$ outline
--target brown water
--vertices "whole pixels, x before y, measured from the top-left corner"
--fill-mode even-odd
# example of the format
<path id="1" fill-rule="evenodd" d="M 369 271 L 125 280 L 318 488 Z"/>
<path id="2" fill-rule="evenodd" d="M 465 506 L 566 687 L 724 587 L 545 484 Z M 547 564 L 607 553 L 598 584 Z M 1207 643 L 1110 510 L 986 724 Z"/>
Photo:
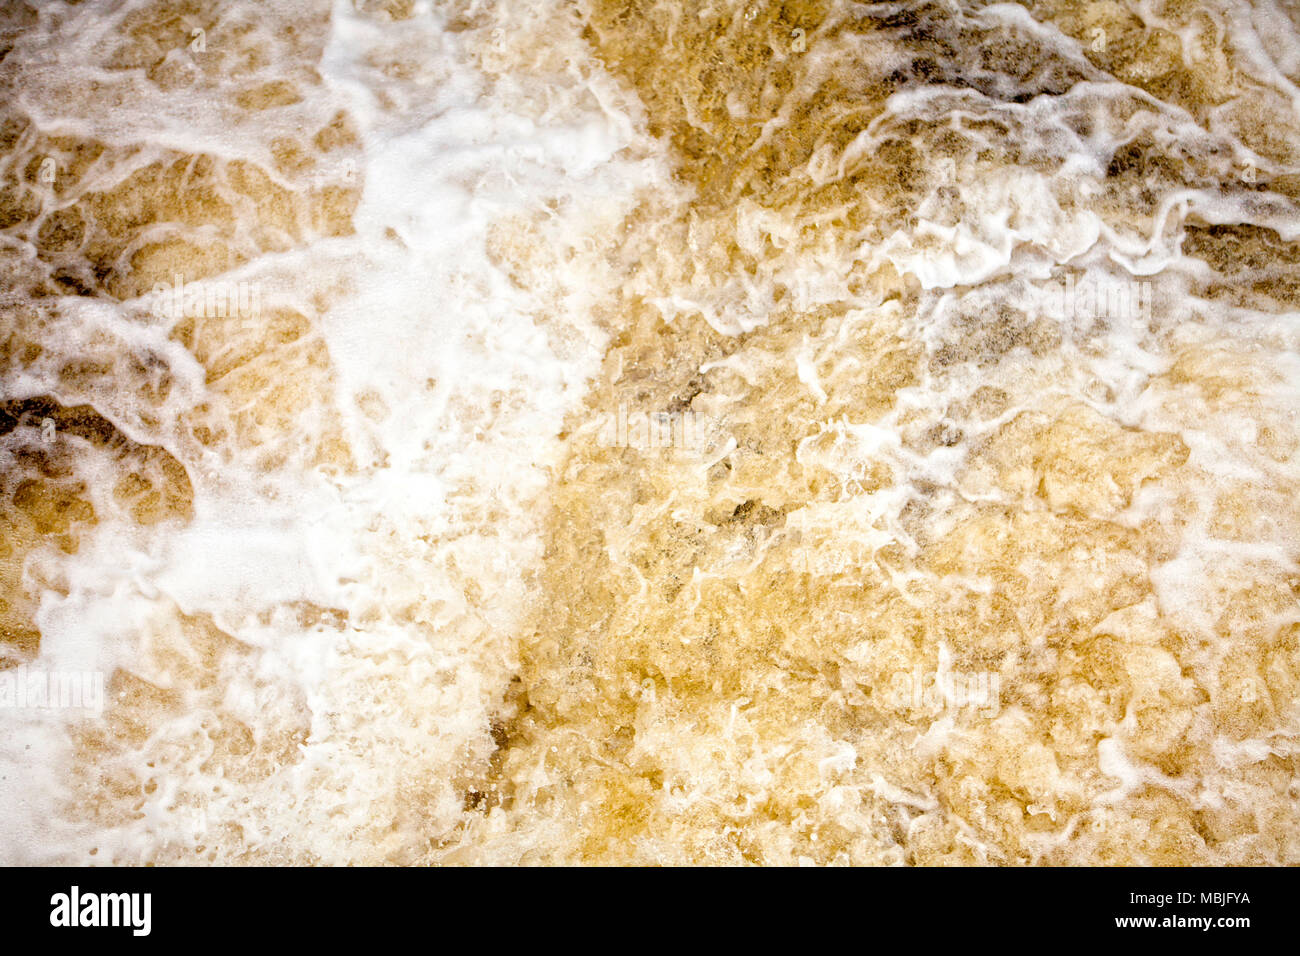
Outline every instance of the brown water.
<path id="1" fill-rule="evenodd" d="M 1282 3 L 413 3 L 14 3 L 2 13 L 0 461 L 0 667 L 103 674 L 103 712 L 0 707 L 0 851 L 7 862 L 1147 864 L 1300 863 L 1299 325 L 1300 9 Z"/>

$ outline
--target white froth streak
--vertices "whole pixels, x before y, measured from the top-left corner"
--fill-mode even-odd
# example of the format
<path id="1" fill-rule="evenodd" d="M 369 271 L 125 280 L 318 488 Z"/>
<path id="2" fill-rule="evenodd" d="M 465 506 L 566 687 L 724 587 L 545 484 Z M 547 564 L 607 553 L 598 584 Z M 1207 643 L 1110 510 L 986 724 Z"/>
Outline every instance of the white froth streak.
<path id="1" fill-rule="evenodd" d="M 142 632 L 171 607 L 206 615 L 261 653 L 260 675 L 297 685 L 314 714 L 301 765 L 264 783 L 295 792 L 250 794 L 267 813 L 287 813 L 275 826 L 327 861 L 355 860 L 354 829 L 365 822 L 369 801 L 410 774 L 447 777 L 469 741 L 487 733 L 488 708 L 501 698 L 509 673 L 509 628 L 522 608 L 522 574 L 540 555 L 536 493 L 543 488 L 564 415 L 579 401 L 604 345 L 584 311 L 603 280 L 581 261 L 562 281 L 559 299 L 513 286 L 487 257 L 488 226 L 505 216 L 534 214 L 553 199 L 548 240 L 575 245 L 622 219 L 638 189 L 664 176 L 660 162 L 613 158 L 628 145 L 635 125 L 618 113 L 613 84 L 596 79 L 594 110 L 575 76 L 546 78 L 563 109 L 527 116 L 497 94 L 472 65 L 467 36 L 448 34 L 426 3 L 405 23 L 383 24 L 361 18 L 337 2 L 321 67 L 329 97 L 347 102 L 362 131 L 364 192 L 355 220 L 357 236 L 255 261 L 240 272 L 271 287 L 340 284 L 349 291 L 324 314 L 323 329 L 335 375 L 333 392 L 353 448 L 372 453 L 357 477 L 328 479 L 311 473 L 258 477 L 250 460 L 225 466 L 218 482 L 193 469 L 194 521 L 144 537 L 128 528 L 100 526 L 62 570 L 67 592 L 41 595 L 42 661 L 135 669 Z M 39 747 L 5 750 L 0 796 L 0 858 L 9 862 L 85 859 L 88 846 L 100 846 L 99 861 L 143 859 L 168 839 L 202 838 L 189 817 L 173 811 L 164 785 L 138 821 L 113 834 L 71 833 L 48 815 L 67 750 L 60 722 L 46 718 Z M 373 719 L 392 724 L 346 734 L 336 714 L 348 706 L 351 683 L 362 678 L 398 686 Z M 273 609 L 298 600 L 348 611 L 351 623 L 343 632 L 303 631 Z M 369 66 L 370 53 L 416 47 L 425 72 L 411 80 L 388 79 Z M 481 583 L 490 603 L 465 630 L 466 597 L 443 563 L 451 551 Z M 389 603 L 431 602 L 430 625 L 408 630 Z M 523 398 L 516 406 L 482 419 L 459 421 L 456 408 L 482 409 L 503 392 Z M 501 523 L 485 529 L 448 511 L 452 489 L 466 511 L 496 509 Z M 393 661 L 428 657 L 452 676 L 437 688 L 413 666 L 394 669 Z M 353 793 L 347 812 L 311 809 L 317 793 Z M 572 328 L 583 347 L 558 355 L 546 328 Z M 413 766 L 394 767 L 394 751 L 357 752 L 357 734 L 392 747 Z M 214 799 L 205 820 L 239 819 L 238 802 Z M 386 412 L 377 422 L 357 411 L 359 394 L 378 396 Z M 31 736 L 31 721 L 0 714 L 13 742 Z M 193 731 L 189 713 L 156 735 Z M 453 531 L 450 552 L 427 542 Z M 495 629 L 496 639 L 480 643 L 483 621 Z M 412 736 L 406 725 L 429 725 L 432 734 Z M 418 701 L 425 714 L 402 713 Z"/>

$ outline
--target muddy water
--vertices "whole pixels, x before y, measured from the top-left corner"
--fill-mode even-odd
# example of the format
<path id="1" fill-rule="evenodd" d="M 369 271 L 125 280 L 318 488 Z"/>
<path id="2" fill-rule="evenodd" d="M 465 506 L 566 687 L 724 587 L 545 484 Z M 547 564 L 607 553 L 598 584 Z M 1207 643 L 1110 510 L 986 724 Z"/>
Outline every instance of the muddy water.
<path id="1" fill-rule="evenodd" d="M 440 3 L 437 2 L 8 4 L 0 24 L 0 343 L 0 855 L 8 862 L 1143 864 L 1299 862 L 1300 331 L 1300 13 L 1284 3 Z M 19 706 L 11 688 L 35 675 L 102 675 L 103 707 Z"/>

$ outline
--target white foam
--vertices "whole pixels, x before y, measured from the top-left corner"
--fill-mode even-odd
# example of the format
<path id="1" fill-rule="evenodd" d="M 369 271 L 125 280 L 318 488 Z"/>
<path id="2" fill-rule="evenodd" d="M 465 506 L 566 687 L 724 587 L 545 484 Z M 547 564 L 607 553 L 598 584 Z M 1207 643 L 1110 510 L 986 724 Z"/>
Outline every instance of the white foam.
<path id="1" fill-rule="evenodd" d="M 266 841 L 294 831 L 318 858 L 341 860 L 355 853 L 351 832 L 373 817 L 367 796 L 351 796 L 342 815 L 325 795 L 368 786 L 375 799 L 393 799 L 411 773 L 452 779 L 468 751 L 481 749 L 489 723 L 486 711 L 502 698 L 511 669 L 509 633 L 528 595 L 521 576 L 539 558 L 537 494 L 543 486 L 564 415 L 580 398 L 604 346 L 584 307 L 607 283 L 588 237 L 621 220 L 640 188 L 665 177 L 660 160 L 631 157 L 633 130 L 608 79 L 557 75 L 545 78 L 551 109 L 539 114 L 506 85 L 494 86 L 473 62 L 483 34 L 452 34 L 425 3 L 412 21 L 390 25 L 363 17 L 339 1 L 323 44 L 323 86 L 310 105 L 319 114 L 346 103 L 360 127 L 359 177 L 365 185 L 352 236 L 254 260 L 239 275 L 302 302 L 316 289 L 337 289 L 319 324 L 333 365 L 332 396 L 362 469 L 357 475 L 258 471 L 254 453 L 193 472 L 194 520 L 142 537 L 108 523 L 88 534 L 80 553 L 60 566 L 63 591 L 45 590 L 38 619 L 44 662 L 151 673 L 139 650 L 168 607 L 208 617 L 260 654 L 256 668 L 233 680 L 248 693 L 302 694 L 312 718 L 301 762 L 244 793 L 263 814 L 242 812 L 235 798 L 208 800 L 201 828 L 164 788 L 146 800 L 142 818 L 113 834 L 60 830 L 46 812 L 66 749 L 53 726 L 36 749 L 5 753 L 0 857 L 12 861 L 64 859 L 141 860 L 170 840 L 202 840 L 203 828 L 238 822 Z M 539 219 L 544 250 L 576 249 L 570 265 L 556 263 L 549 288 L 517 288 L 488 256 L 489 230 L 512 217 Z M 145 121 L 134 113 L 118 117 L 119 126 L 158 145 L 231 154 L 173 104 Z M 300 604 L 341 609 L 348 619 L 343 631 L 303 626 L 281 609 Z M 337 714 L 354 712 L 351 684 L 373 682 L 374 727 L 345 729 Z M 195 697 L 189 711 L 154 728 L 158 742 L 181 741 L 204 721 L 204 698 Z M 376 59 L 405 50 L 419 58 L 416 73 L 395 80 L 372 67 Z M 158 336 L 187 381 L 180 403 L 202 394 L 202 370 Z M 98 305 L 117 334 L 136 334 L 121 312 Z M 202 775 L 189 764 L 170 783 L 192 789 Z M 444 822 L 459 809 L 444 796 L 430 802 Z M 105 133 L 93 114 L 76 120 L 82 133 Z M 473 608 L 466 587 L 489 592 L 489 604 Z M 165 431 L 137 429 L 138 438 L 169 444 Z M 126 423 L 130 410 L 106 407 L 102 412 Z M 50 381 L 32 381 L 28 393 L 47 391 Z M 253 129 L 254 142 L 276 131 Z"/>

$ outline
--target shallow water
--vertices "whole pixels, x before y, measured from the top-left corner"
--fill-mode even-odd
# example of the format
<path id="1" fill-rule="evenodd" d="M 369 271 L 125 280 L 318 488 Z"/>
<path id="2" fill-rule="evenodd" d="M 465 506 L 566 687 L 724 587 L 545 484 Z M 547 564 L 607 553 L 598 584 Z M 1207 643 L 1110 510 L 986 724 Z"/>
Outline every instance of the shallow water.
<path id="1" fill-rule="evenodd" d="M 111 2 L 6 4 L 0 22 L 0 856 L 11 863 L 536 863 L 1279 864 L 1300 862 L 1300 421 L 1300 8 L 1282 3 L 449 2 Z M 36 675 L 99 675 L 103 706 L 33 706 L 12 692 Z"/>

